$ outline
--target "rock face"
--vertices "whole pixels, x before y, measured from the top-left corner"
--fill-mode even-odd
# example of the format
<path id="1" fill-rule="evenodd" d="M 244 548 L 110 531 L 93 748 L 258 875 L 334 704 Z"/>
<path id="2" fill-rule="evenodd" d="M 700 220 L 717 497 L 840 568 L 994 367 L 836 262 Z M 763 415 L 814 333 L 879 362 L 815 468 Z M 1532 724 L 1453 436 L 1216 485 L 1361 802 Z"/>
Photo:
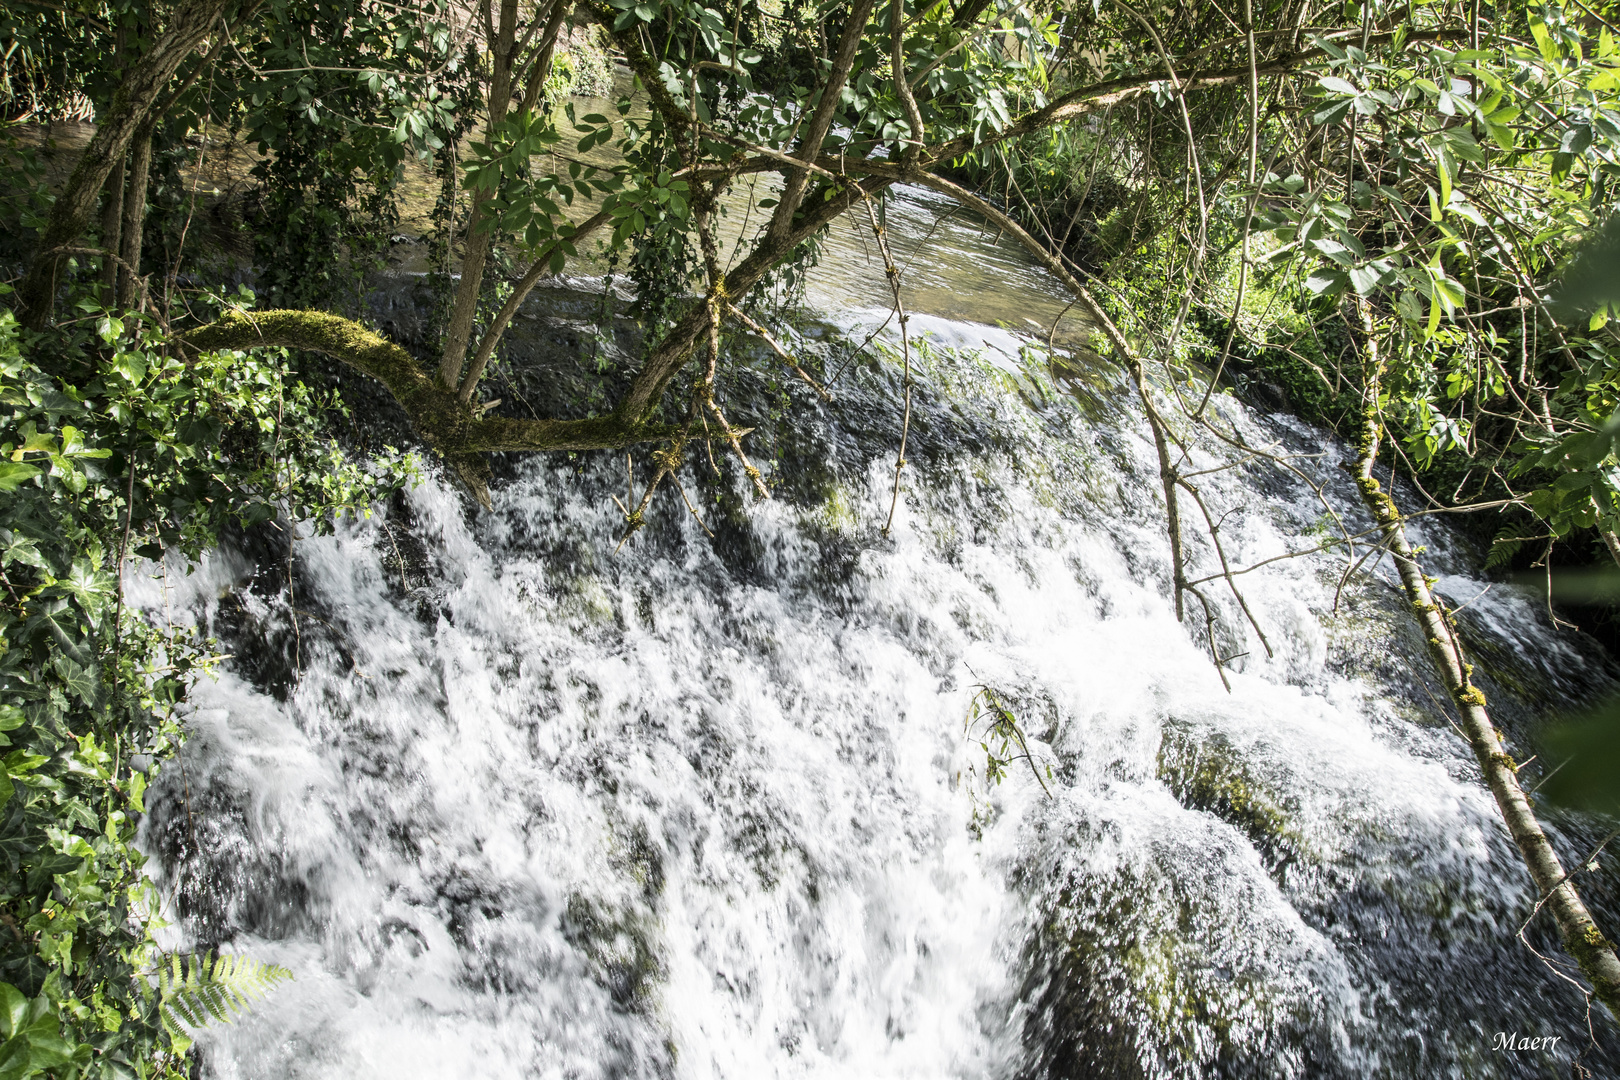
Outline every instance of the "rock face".
<path id="1" fill-rule="evenodd" d="M 763 355 L 741 365 L 725 392 L 779 481 L 770 503 L 752 501 L 734 464 L 693 453 L 683 476 L 712 538 L 670 492 L 633 543 L 618 551 L 624 455 L 513 455 L 496 463 L 495 509 L 479 513 L 441 476 L 332 538 L 299 540 L 295 606 L 236 565 L 177 601 L 243 659 L 201 694 L 187 772 L 160 780 L 148 835 L 190 934 L 293 966 L 307 995 L 208 1037 L 218 1074 L 267 1079 L 403 1074 L 425 1062 L 480 1075 L 611 1077 L 822 1075 L 1241 1080 L 1440 1076 L 1521 1078 L 1568 1070 L 1575 1037 L 1530 1052 L 1492 1053 L 1493 1034 L 1567 1023 L 1582 1003 L 1512 935 L 1534 901 L 1467 756 L 1418 677 L 1421 652 L 1388 579 L 1365 567 L 1341 594 L 1338 555 L 1273 563 L 1242 579 L 1277 654 L 1268 659 L 1233 605 L 1215 612 L 1234 687 L 1220 686 L 1200 628 L 1174 620 L 1151 442 L 1107 401 L 1106 375 L 1094 371 L 1082 406 L 1019 365 L 1023 340 L 999 330 L 916 317 L 936 335 L 919 358 L 908 466 L 895 530 L 885 537 L 901 391 L 894 365 L 868 357 L 824 403 Z M 623 304 L 576 281 L 536 292 L 488 388 L 500 412 L 581 415 L 639 353 Z M 1603 662 L 1547 625 L 1535 599 L 1499 586 L 1463 612 L 1499 706 L 1528 733 L 1546 705 L 1608 684 Z M 1314 535 L 1323 507 L 1290 478 L 1229 469 L 1208 481 L 1234 560 L 1260 561 Z M 996 785 L 965 716 L 975 685 L 994 685 L 1030 744 Z M 1222 403 L 1258 440 L 1287 440 L 1341 508 L 1355 505 L 1329 440 L 1305 427 Z M 400 275 L 373 290 L 373 318 L 395 341 L 426 342 L 433 312 L 424 282 Z M 1425 536 L 1447 595 L 1460 604 L 1482 588 L 1468 547 L 1437 525 Z M 811 323 L 795 347 L 846 358 L 850 325 Z M 1620 1051 L 1603 1029 L 1588 1066 L 1620 1072 Z M 1619 915 L 1605 870 L 1592 891 L 1607 920 Z M 1587 823 L 1568 822 L 1560 843 L 1585 846 Z"/>

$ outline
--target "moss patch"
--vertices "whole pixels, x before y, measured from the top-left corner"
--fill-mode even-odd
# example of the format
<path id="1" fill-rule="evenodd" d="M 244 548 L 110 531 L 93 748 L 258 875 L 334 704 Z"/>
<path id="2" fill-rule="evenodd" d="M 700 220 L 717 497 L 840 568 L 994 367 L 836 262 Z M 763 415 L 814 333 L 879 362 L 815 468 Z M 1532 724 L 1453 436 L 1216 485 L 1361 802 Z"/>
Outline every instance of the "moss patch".
<path id="1" fill-rule="evenodd" d="M 1210 813 L 1245 833 L 1275 875 L 1297 860 L 1307 851 L 1303 836 L 1292 822 L 1288 801 L 1259 776 L 1225 735 L 1199 731 L 1183 721 L 1166 721 L 1156 763 L 1158 777 L 1184 807 Z"/>

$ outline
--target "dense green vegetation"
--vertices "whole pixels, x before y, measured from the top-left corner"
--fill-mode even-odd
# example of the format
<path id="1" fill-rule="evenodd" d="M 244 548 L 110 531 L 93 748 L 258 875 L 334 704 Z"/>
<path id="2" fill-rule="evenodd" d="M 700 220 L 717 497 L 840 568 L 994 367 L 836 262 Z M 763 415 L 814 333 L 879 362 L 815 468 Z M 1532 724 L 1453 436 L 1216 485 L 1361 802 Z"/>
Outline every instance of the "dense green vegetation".
<path id="1" fill-rule="evenodd" d="M 8 732 L 0 786 L 0 898 L 8 931 L 0 976 L 62 1022 L 63 1043 L 34 1039 L 33 1065 L 91 1064 L 111 1074 L 184 1070 L 185 1030 L 163 1015 L 174 995 L 146 982 L 170 963 L 151 940 L 166 903 L 142 873 L 134 836 L 151 770 L 171 753 L 182 731 L 177 711 L 192 680 L 216 663 L 216 649 L 192 630 L 135 617 L 125 604 L 121 577 L 127 562 L 150 559 L 183 568 L 217 543 L 222 529 L 277 518 L 329 523 L 334 513 L 361 512 L 410 475 L 409 460 L 379 460 L 380 468 L 360 469 L 321 434 L 337 404 L 288 378 L 283 356 L 210 353 L 183 360 L 155 333 L 86 304 L 82 321 L 43 338 L 22 333 L 9 311 L 0 315 L 0 452 L 0 582 L 3 586 L 0 725 Z"/>
<path id="2" fill-rule="evenodd" d="M 1389 356 L 1382 416 L 1398 435 L 1398 465 L 1427 489 L 1435 507 L 1507 502 L 1495 558 L 1505 562 L 1527 541 L 1544 557 L 1549 542 L 1612 533 L 1618 520 L 1603 425 L 1614 410 L 1614 335 L 1607 328 L 1613 291 L 1589 288 L 1554 313 L 1552 290 L 1583 237 L 1607 215 L 1616 163 L 1615 40 L 1602 11 L 1531 6 L 1486 10 L 1450 26 L 1439 8 L 1431 24 L 1364 8 L 1360 29 L 1323 38 L 1324 56 L 1296 75 L 1254 78 L 1259 99 L 1189 97 L 1184 117 L 1140 103 L 1080 132 L 1044 132 L 969 158 L 963 171 L 981 184 L 1000 185 L 1004 202 L 1078 265 L 1115 285 L 1119 319 L 1144 346 L 1174 364 L 1195 360 L 1229 375 L 1240 388 L 1266 383 L 1303 413 L 1351 435 L 1359 410 L 1358 306 L 1366 306 Z M 1183 184 L 1190 159 L 1207 181 L 1196 191 Z"/>
<path id="3" fill-rule="evenodd" d="M 232 523 L 313 521 L 359 512 L 410 476 L 409 458 L 344 454 L 331 437 L 343 403 L 311 390 L 283 349 L 324 354 L 383 384 L 429 449 L 487 503 L 490 452 L 645 447 L 651 479 L 624 512 L 626 537 L 641 527 L 699 431 L 717 434 L 763 498 L 771 489 L 724 410 L 729 338 L 768 334 L 766 298 L 816 258 L 818 236 L 844 213 L 868 224 L 894 280 L 902 365 L 911 379 L 903 290 L 882 229 L 886 192 L 904 182 L 947 194 L 1019 240 L 1069 287 L 1106 351 L 1127 368 L 1158 449 L 1178 608 L 1197 603 L 1215 661 L 1213 592 L 1235 581 L 1191 566 L 1221 541 L 1186 464 L 1195 437 L 1226 443 L 1237 458 L 1276 457 L 1222 425 L 1208 395 L 1235 388 L 1331 424 L 1360 448 L 1360 486 L 1378 528 L 1334 541 L 1391 548 L 1434 645 L 1456 705 L 1483 717 L 1475 749 L 1510 822 L 1529 811 L 1447 630 L 1373 467 L 1411 477 L 1432 509 L 1493 512 L 1500 559 L 1547 557 L 1558 541 L 1620 554 L 1620 477 L 1611 418 L 1620 404 L 1620 294 L 1554 288 L 1583 241 L 1609 217 L 1620 160 L 1620 7 L 1587 4 L 1183 3 L 740 3 L 711 8 L 698 0 L 393 5 L 362 0 L 19 1 L 0 12 L 0 113 L 10 127 L 0 198 L 0 253 L 14 282 L 0 333 L 1 724 L 9 741 L 0 800 L 0 996 L 11 994 L 0 1076 L 183 1072 L 186 1038 L 163 1001 L 180 984 L 150 936 L 162 912 L 131 845 L 144 785 L 181 735 L 175 708 L 213 655 L 208 644 L 131 612 L 121 591 L 131 560 L 197 560 Z M 593 242 L 631 276 L 647 335 L 642 361 L 584 408 L 536 417 L 489 400 L 484 378 L 524 297 Z M 430 355 L 414 355 L 365 326 L 360 291 L 401 218 L 410 179 L 428 174 L 437 194 L 428 238 L 440 303 Z M 1559 914 L 1567 943 L 1607 1004 L 1620 1004 L 1620 963 L 1589 921 Z M 775 185 L 733 253 L 719 241 L 726 191 L 762 173 Z M 92 116 L 96 133 L 60 175 L 38 149 L 38 122 Z M 603 90 L 606 48 L 627 68 L 632 88 L 600 113 L 561 100 L 581 77 Z M 201 193 L 210 155 L 250 159 L 246 192 Z M 205 288 L 251 263 L 264 304 Z M 1520 841 L 1539 884 L 1545 838 Z M 903 435 L 895 459 L 895 499 L 907 468 Z"/>

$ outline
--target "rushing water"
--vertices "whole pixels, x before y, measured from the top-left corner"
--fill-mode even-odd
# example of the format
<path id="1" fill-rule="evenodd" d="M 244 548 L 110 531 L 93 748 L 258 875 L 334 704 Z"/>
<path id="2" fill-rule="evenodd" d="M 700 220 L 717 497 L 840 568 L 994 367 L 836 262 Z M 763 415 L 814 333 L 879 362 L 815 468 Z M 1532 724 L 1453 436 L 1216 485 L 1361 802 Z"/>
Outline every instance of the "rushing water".
<path id="1" fill-rule="evenodd" d="M 263 539 L 137 583 L 146 606 L 205 624 L 237 657 L 195 696 L 191 741 L 155 795 L 146 834 L 180 945 L 241 950 L 297 973 L 246 1019 L 203 1035 L 204 1075 L 222 1078 L 1297 1077 L 1568 1076 L 1577 1054 L 1595 1076 L 1620 1073 L 1620 1050 L 1601 1016 L 1591 1047 L 1580 997 L 1531 950 L 1558 955 L 1543 922 L 1514 937 L 1535 899 L 1460 739 L 1441 713 L 1385 566 L 1363 567 L 1341 590 L 1342 552 L 1276 562 L 1241 579 L 1274 656 L 1219 593 L 1215 642 L 1232 674 L 1228 693 L 1211 662 L 1201 616 L 1175 619 L 1151 445 L 1113 374 L 1053 380 L 1014 331 L 1053 318 L 1064 302 L 969 223 L 947 220 L 916 259 L 918 330 L 929 333 L 902 501 L 884 537 L 900 405 L 893 364 L 859 364 L 825 406 L 764 362 L 730 387 L 729 407 L 783 482 L 775 500 L 754 503 L 731 463 L 717 486 L 701 453 L 684 473 L 713 539 L 668 491 L 657 498 L 649 527 L 619 552 L 625 462 L 614 454 L 511 462 L 485 513 L 437 475 L 371 521 L 294 544 L 290 605 L 284 555 Z M 1609 685 L 1609 670 L 1586 641 L 1553 631 L 1533 596 L 1476 579 L 1475 553 L 1441 526 L 1421 524 L 1421 540 L 1481 659 L 1482 681 L 1508 728 L 1526 739 L 1541 712 Z M 1330 518 L 1307 485 L 1254 463 L 1204 480 L 1232 557 L 1244 565 L 1317 542 Z M 831 321 L 805 327 L 804 349 L 827 347 L 881 319 L 853 232 L 829 252 L 813 297 Z M 1278 443 L 1354 519 L 1339 446 L 1319 432 L 1220 401 L 1253 440 Z M 1020 720 L 1032 754 L 989 783 L 982 724 L 964 726 L 977 686 L 992 686 Z M 558 290 L 519 331 L 570 348 L 592 303 Z M 922 238 L 939 206 L 908 195 L 897 234 Z M 1551 1051 L 1493 1052 L 1496 1031 L 1561 1038 Z M 1609 926 L 1620 913 L 1608 871 L 1587 883 Z M 1590 841 L 1591 824 L 1565 823 L 1565 849 Z"/>

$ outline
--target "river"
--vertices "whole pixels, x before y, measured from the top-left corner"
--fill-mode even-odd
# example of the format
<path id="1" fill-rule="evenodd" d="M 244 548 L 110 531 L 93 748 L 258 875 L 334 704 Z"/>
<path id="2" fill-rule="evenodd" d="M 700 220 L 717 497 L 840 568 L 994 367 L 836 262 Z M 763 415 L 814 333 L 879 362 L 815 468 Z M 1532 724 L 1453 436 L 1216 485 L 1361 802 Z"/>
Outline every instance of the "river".
<path id="1" fill-rule="evenodd" d="M 1342 550 L 1274 562 L 1240 579 L 1274 655 L 1219 593 L 1214 639 L 1231 675 L 1229 692 L 1214 667 L 1201 616 L 1176 621 L 1153 448 L 1121 379 L 1083 351 L 1085 328 L 1066 316 L 1054 362 L 1042 350 L 1067 298 L 1013 248 L 923 193 L 903 192 L 890 218 L 916 334 L 925 335 L 905 483 L 887 536 L 901 391 L 893 360 L 857 362 L 822 403 L 764 354 L 725 388 L 725 402 L 778 491 L 758 502 L 729 461 L 716 482 L 701 451 L 682 474 L 713 539 L 670 490 L 657 496 L 647 529 L 622 547 L 623 455 L 535 456 L 505 463 L 485 513 L 438 473 L 377 516 L 295 544 L 296 604 L 279 591 L 285 568 L 250 545 L 131 582 L 131 601 L 213 632 L 235 658 L 194 694 L 190 741 L 153 796 L 144 834 L 177 946 L 222 947 L 288 966 L 297 976 L 237 1022 L 201 1033 L 202 1075 L 225 1078 L 623 1078 L 1534 1077 L 1620 1074 L 1620 1045 L 1547 961 L 1559 956 L 1545 918 L 1515 939 L 1535 897 L 1462 740 L 1450 727 L 1385 563 L 1344 576 Z M 1589 640 L 1553 629 L 1535 594 L 1482 578 L 1478 552 L 1441 522 L 1413 524 L 1480 660 L 1481 682 L 1509 732 L 1526 741 L 1540 718 L 1612 686 L 1612 668 Z M 1340 443 L 1321 431 L 1219 397 L 1220 414 L 1254 441 L 1278 447 L 1320 489 L 1260 461 L 1203 480 L 1234 562 L 1247 565 L 1320 542 L 1337 514 L 1359 521 Z M 885 318 L 883 269 L 857 224 L 839 224 L 825 245 L 795 349 L 838 357 Z M 542 288 L 520 321 L 507 383 L 519 390 L 591 336 L 589 292 Z M 1017 718 L 1030 750 L 989 777 L 998 743 L 969 709 L 987 685 Z M 1617 926 L 1616 874 L 1605 869 L 1588 886 L 1603 923 Z M 1560 1039 L 1533 1052 L 1492 1049 L 1500 1031 Z M 1592 822 L 1566 821 L 1557 836 L 1567 856 L 1592 839 Z M 586 351 L 628 364 L 613 336 Z M 1212 570 L 1208 544 L 1192 543 L 1197 570 Z"/>

